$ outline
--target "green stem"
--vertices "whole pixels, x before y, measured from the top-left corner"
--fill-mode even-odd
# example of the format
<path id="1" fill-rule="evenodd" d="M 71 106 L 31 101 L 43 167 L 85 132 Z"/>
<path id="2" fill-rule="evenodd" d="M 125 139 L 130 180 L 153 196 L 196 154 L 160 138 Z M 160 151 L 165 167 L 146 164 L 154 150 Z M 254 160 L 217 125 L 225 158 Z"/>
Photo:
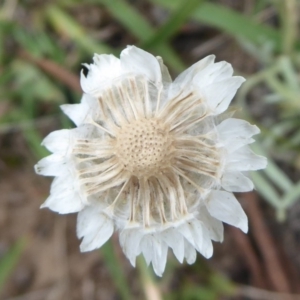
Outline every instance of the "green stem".
<path id="1" fill-rule="evenodd" d="M 297 19 L 297 10 L 298 12 L 296 0 L 283 0 L 285 1 L 280 1 L 281 10 L 282 30 L 282 51 L 287 55 L 288 55 L 292 54 L 294 49 L 295 43 L 297 39 L 297 26 L 298 28 Z"/>

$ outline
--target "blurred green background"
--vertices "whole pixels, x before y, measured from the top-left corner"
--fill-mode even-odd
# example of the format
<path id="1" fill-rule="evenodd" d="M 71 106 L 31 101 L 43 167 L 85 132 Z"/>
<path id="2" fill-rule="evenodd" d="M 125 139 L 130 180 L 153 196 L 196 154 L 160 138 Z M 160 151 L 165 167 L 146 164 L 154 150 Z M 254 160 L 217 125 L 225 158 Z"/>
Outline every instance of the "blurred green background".
<path id="1" fill-rule="evenodd" d="M 0 259 L 0 298 L 6 300 L 47 300 L 146 299 L 150 300 L 169 299 L 205 300 L 224 299 L 300 299 L 300 83 L 300 46 L 299 33 L 300 1 L 296 0 L 146 0 L 52 0 L 1 0 L 0 5 Z M 256 188 L 255 192 L 237 196 L 248 214 L 250 223 L 250 234 L 244 235 L 232 228 L 226 227 L 224 244 L 215 244 L 215 253 L 212 259 L 206 260 L 199 256 L 193 266 L 179 264 L 170 253 L 166 271 L 163 278 L 156 278 L 141 259 L 136 270 L 132 268 L 122 254 L 116 236 L 99 251 L 81 255 L 75 233 L 76 216 L 59 216 L 38 208 L 49 192 L 50 179 L 35 176 L 32 165 L 48 153 L 40 144 L 43 137 L 55 129 L 73 127 L 72 123 L 60 112 L 59 104 L 80 102 L 79 74 L 83 63 L 92 61 L 93 53 L 112 53 L 118 56 L 121 50 L 129 44 L 134 44 L 164 59 L 174 78 L 185 68 L 209 54 L 216 54 L 217 61 L 226 60 L 234 66 L 235 72 L 247 78 L 233 102 L 237 117 L 244 118 L 259 126 L 262 132 L 253 148 L 256 152 L 268 157 L 268 168 L 252 175 Z"/>

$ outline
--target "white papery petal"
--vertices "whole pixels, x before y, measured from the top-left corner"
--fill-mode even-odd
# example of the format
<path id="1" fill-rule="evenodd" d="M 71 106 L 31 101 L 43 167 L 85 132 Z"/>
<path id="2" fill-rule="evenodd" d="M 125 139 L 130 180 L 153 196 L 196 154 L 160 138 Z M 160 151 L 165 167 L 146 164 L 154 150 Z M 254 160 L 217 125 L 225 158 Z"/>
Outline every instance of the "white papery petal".
<path id="1" fill-rule="evenodd" d="M 193 264 L 196 260 L 197 254 L 195 249 L 193 245 L 192 245 L 187 241 L 185 239 L 184 249 L 185 253 L 185 257 L 188 264 Z"/>
<path id="2" fill-rule="evenodd" d="M 172 83 L 172 79 L 169 72 L 168 68 L 164 65 L 163 60 L 161 57 L 157 56 L 156 59 L 158 60 L 160 67 L 162 76 L 162 80 L 165 86 L 165 84 L 167 85 Z"/>
<path id="3" fill-rule="evenodd" d="M 97 208 L 97 207 L 88 206 L 78 214 L 77 219 L 77 227 L 76 229 L 77 237 L 81 239 L 82 238 L 86 235 L 88 235 L 93 229 L 94 228 L 98 226 L 99 222 L 98 218 L 93 216 L 96 214 L 96 215 L 100 215 L 102 219 L 102 213 Z"/>
<path id="4" fill-rule="evenodd" d="M 151 243 L 148 239 L 143 238 L 142 242 L 140 244 L 141 251 L 145 259 L 147 266 L 149 266 L 152 260 L 153 253 L 153 249 Z"/>
<path id="5" fill-rule="evenodd" d="M 193 81 L 194 85 L 198 88 L 200 92 L 206 87 L 212 84 L 212 83 L 216 83 L 222 81 L 223 81 L 231 77 L 233 73 L 233 70 L 230 64 L 226 62 L 222 61 L 217 63 L 211 64 L 201 70 L 194 76 Z"/>
<path id="6" fill-rule="evenodd" d="M 264 157 L 255 154 L 248 146 L 243 146 L 245 147 L 240 148 L 232 153 L 230 153 L 227 159 L 226 168 L 227 171 L 244 171 L 255 170 L 264 169 L 267 165 L 267 159 Z"/>
<path id="7" fill-rule="evenodd" d="M 80 250 L 83 252 L 90 251 L 99 248 L 110 238 L 113 233 L 114 229 L 113 221 L 106 215 L 100 211 L 91 206 L 84 208 L 83 212 L 82 210 L 78 215 L 77 226 L 77 233 L 78 237 L 84 237 L 80 246 Z"/>
<path id="8" fill-rule="evenodd" d="M 156 234 L 146 234 L 142 239 L 140 243 L 140 249 L 144 256 L 147 264 L 148 266 L 153 259 L 154 257 L 154 255 L 161 256 L 162 254 L 162 242 L 160 236 Z"/>
<path id="9" fill-rule="evenodd" d="M 136 258 L 140 253 L 140 242 L 143 235 L 138 229 L 124 229 L 126 230 L 121 231 L 119 238 L 120 242 L 120 244 L 124 253 L 129 260 L 131 264 L 135 267 L 136 262 Z"/>
<path id="10" fill-rule="evenodd" d="M 219 114 L 223 112 L 227 109 L 237 90 L 245 80 L 243 77 L 235 76 L 224 80 L 220 82 L 215 82 L 205 87 L 202 93 L 204 98 L 214 114 Z"/>
<path id="11" fill-rule="evenodd" d="M 50 191 L 50 195 L 47 199 L 41 206 L 41 208 L 47 207 L 52 210 L 61 214 L 73 213 L 81 210 L 85 206 L 85 202 L 82 198 L 80 193 L 76 187 L 74 187 L 74 179 L 71 174 L 67 174 L 64 176 L 56 177 L 52 183 Z"/>
<path id="12" fill-rule="evenodd" d="M 184 258 L 184 241 L 183 236 L 176 231 L 176 229 L 173 229 L 172 228 L 162 231 L 161 236 L 162 240 L 172 249 L 175 256 L 180 263 L 182 263 Z"/>
<path id="13" fill-rule="evenodd" d="M 42 159 L 35 165 L 35 172 L 40 175 L 49 176 L 60 176 L 66 174 L 66 173 L 68 169 L 67 165 L 68 159 L 65 155 L 59 153 L 57 154 L 53 154 Z"/>
<path id="14" fill-rule="evenodd" d="M 205 206 L 202 206 L 200 209 L 199 215 L 199 219 L 204 223 L 208 230 L 211 239 L 217 242 L 222 242 L 223 240 L 224 234 L 224 230 L 223 223 L 210 215 Z"/>
<path id="15" fill-rule="evenodd" d="M 108 54 L 94 54 L 93 61 L 94 59 L 94 64 L 99 68 L 97 69 L 101 70 L 101 76 L 105 78 L 108 78 L 113 79 L 120 74 L 121 65 L 120 63 L 120 59 L 111 54 L 107 55 Z"/>
<path id="16" fill-rule="evenodd" d="M 41 206 L 40 208 L 47 208 L 60 214 L 76 213 L 83 209 L 84 205 L 79 195 L 72 193 L 67 193 L 69 194 L 59 195 L 50 195 L 47 199 Z"/>
<path id="17" fill-rule="evenodd" d="M 194 246 L 201 254 L 207 258 L 211 257 L 213 250 L 213 249 L 210 237 L 209 232 L 202 222 L 196 219 L 194 219 L 178 227 L 178 229 L 180 232 L 190 244 Z"/>
<path id="18" fill-rule="evenodd" d="M 162 241 L 160 252 L 157 251 L 157 249 L 154 249 L 154 253 L 152 261 L 153 269 L 156 274 L 156 275 L 161 277 L 165 269 L 167 258 L 168 246 L 164 243 Z"/>
<path id="19" fill-rule="evenodd" d="M 206 202 L 206 206 L 209 213 L 215 218 L 219 219 L 219 220 L 239 228 L 246 233 L 248 230 L 248 221 L 247 217 L 240 204 L 237 200 L 232 193 L 227 192 L 223 191 L 212 191 L 209 196 Z"/>
<path id="20" fill-rule="evenodd" d="M 194 241 L 196 248 L 204 257 L 209 258 L 212 256 L 213 252 L 213 248 L 209 233 L 207 229 L 204 225 L 203 223 L 196 219 L 191 222 L 191 231 L 193 235 Z"/>
<path id="21" fill-rule="evenodd" d="M 170 87 L 169 94 L 169 99 L 171 99 L 176 96 L 181 92 L 189 93 L 191 89 L 195 88 L 194 87 L 191 83 L 193 82 L 193 78 L 198 74 L 205 71 L 210 65 L 213 65 L 215 59 L 215 55 L 209 55 L 198 62 L 194 64 L 186 70 L 181 73 L 174 81 L 171 85 Z M 202 82 L 202 79 L 196 79 L 195 82 L 195 87 L 197 87 L 199 83 L 199 80 Z"/>
<path id="22" fill-rule="evenodd" d="M 68 149 L 72 144 L 72 134 L 71 130 L 65 129 L 61 130 L 59 130 L 51 132 L 47 137 L 43 140 L 42 145 L 46 147 L 49 151 L 54 152 L 62 152 L 66 153 Z"/>
<path id="23" fill-rule="evenodd" d="M 245 175 L 238 171 L 225 171 L 221 179 L 221 185 L 224 190 L 231 192 L 245 192 L 253 190 L 254 188 L 253 182 L 247 177 Z"/>
<path id="24" fill-rule="evenodd" d="M 65 104 L 60 106 L 60 107 L 64 113 L 65 114 L 74 122 L 76 126 L 78 126 L 82 124 L 85 120 L 89 118 L 90 108 L 86 102 L 83 102 L 79 104 Z"/>
<path id="25" fill-rule="evenodd" d="M 178 230 L 182 235 L 189 243 L 195 247 L 196 247 L 195 244 L 194 237 L 191 231 L 190 224 L 190 220 L 188 223 L 184 223 L 177 228 Z"/>
<path id="26" fill-rule="evenodd" d="M 92 120 L 96 119 L 97 117 L 99 118 L 98 113 L 99 115 L 98 109 L 99 103 L 97 98 L 92 96 L 88 94 L 83 94 L 80 104 L 69 104 L 61 105 L 60 107 L 62 110 L 75 124 L 78 127 L 84 123 L 88 123 Z"/>
<path id="27" fill-rule="evenodd" d="M 215 55 L 209 55 L 191 66 L 180 74 L 178 76 L 174 81 L 174 85 L 178 85 L 183 86 L 187 84 L 190 84 L 194 77 L 198 75 L 201 71 L 206 70 L 208 66 L 214 65 Z M 195 78 L 195 82 L 201 81 L 201 78 L 197 78 L 196 80 Z"/>
<path id="28" fill-rule="evenodd" d="M 232 118 L 230 118 L 221 122 L 217 127 L 218 131 L 219 131 L 220 135 L 225 137 L 228 139 L 239 139 L 252 137 L 252 136 L 257 134 L 261 132 L 260 131 L 259 129 L 256 125 L 252 125 L 248 122 L 244 120 Z"/>
<path id="29" fill-rule="evenodd" d="M 89 71 L 86 77 L 82 70 L 81 74 L 80 81 L 83 91 L 88 94 L 95 95 L 99 95 L 104 87 L 112 83 L 113 79 L 117 78 L 117 77 L 121 76 L 122 72 L 121 67 L 120 60 L 112 55 L 108 55 L 104 54 L 101 55 L 95 54 L 93 58 L 95 64 L 89 64 L 91 65 L 85 64 Z"/>
<path id="30" fill-rule="evenodd" d="M 229 118 L 220 123 L 217 127 L 218 133 L 219 131 L 220 138 L 222 142 L 226 148 L 227 152 L 232 152 L 245 145 L 255 141 L 250 137 L 259 133 L 260 131 L 258 127 L 254 125 L 252 125 L 246 121 L 239 119 Z"/>
<path id="31" fill-rule="evenodd" d="M 205 258 L 209 258 L 212 257 L 213 253 L 213 245 L 211 239 L 209 230 L 208 230 L 206 225 L 203 222 L 202 224 L 202 243 L 201 247 L 200 252 Z"/>
<path id="32" fill-rule="evenodd" d="M 145 51 L 134 46 L 129 46 L 124 50 L 122 51 L 120 57 L 122 69 L 128 72 L 132 72 L 135 74 L 140 74 L 145 76 L 151 81 L 157 83 L 162 82 L 162 77 L 159 63 L 155 57 L 151 54 Z"/>
<path id="33" fill-rule="evenodd" d="M 215 64 L 215 66 L 218 66 L 214 73 L 214 79 L 212 79 L 216 82 L 219 82 L 229 78 L 233 75 L 234 72 L 231 64 L 227 62 L 223 61 Z"/>

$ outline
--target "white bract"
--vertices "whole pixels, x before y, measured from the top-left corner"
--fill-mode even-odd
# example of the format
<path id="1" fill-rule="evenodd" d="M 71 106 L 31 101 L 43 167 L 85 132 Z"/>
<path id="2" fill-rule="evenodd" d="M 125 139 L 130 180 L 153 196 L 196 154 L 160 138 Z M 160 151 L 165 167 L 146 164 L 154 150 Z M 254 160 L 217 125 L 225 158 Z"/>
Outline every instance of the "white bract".
<path id="1" fill-rule="evenodd" d="M 233 76 L 232 66 L 225 62 L 214 63 L 214 55 L 208 56 L 189 68 L 172 81 L 167 69 L 160 57 L 156 57 L 131 45 L 122 51 L 120 59 L 110 55 L 94 55 L 94 64 L 86 65 L 88 75 L 81 74 L 81 84 L 84 94 L 80 104 L 63 105 L 62 109 L 73 121 L 78 126 L 74 129 L 54 131 L 42 142 L 53 154 L 41 160 L 36 166 L 36 172 L 42 175 L 55 176 L 49 197 L 42 206 L 61 213 L 78 212 L 77 235 L 82 239 L 81 250 L 88 251 L 101 247 L 115 231 L 119 232 L 121 247 L 133 266 L 138 255 L 142 253 L 148 264 L 152 263 L 156 275 L 163 275 L 169 246 L 180 263 L 185 260 L 191 264 L 196 260 L 196 250 L 209 259 L 213 254 L 212 240 L 221 242 L 223 238 L 223 221 L 248 232 L 247 217 L 232 192 L 245 192 L 253 189 L 253 184 L 246 172 L 266 167 L 266 159 L 253 153 L 247 145 L 253 142 L 252 136 L 259 133 L 259 129 L 245 121 L 226 117 L 225 112 L 237 90 L 244 81 L 243 77 Z"/>

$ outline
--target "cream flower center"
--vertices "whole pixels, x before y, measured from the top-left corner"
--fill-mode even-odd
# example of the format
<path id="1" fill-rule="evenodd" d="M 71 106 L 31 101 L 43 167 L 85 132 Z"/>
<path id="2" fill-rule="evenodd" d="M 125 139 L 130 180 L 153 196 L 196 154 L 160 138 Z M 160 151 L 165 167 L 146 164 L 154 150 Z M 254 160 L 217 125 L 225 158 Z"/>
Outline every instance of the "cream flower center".
<path id="1" fill-rule="evenodd" d="M 154 118 L 148 119 L 143 118 L 132 122 L 121 127 L 116 137 L 116 154 L 123 164 L 124 168 L 130 172 L 135 176 L 140 177 L 146 176 L 147 177 L 151 176 L 169 166 L 172 150 L 172 137 L 167 126 L 159 120 Z"/>

